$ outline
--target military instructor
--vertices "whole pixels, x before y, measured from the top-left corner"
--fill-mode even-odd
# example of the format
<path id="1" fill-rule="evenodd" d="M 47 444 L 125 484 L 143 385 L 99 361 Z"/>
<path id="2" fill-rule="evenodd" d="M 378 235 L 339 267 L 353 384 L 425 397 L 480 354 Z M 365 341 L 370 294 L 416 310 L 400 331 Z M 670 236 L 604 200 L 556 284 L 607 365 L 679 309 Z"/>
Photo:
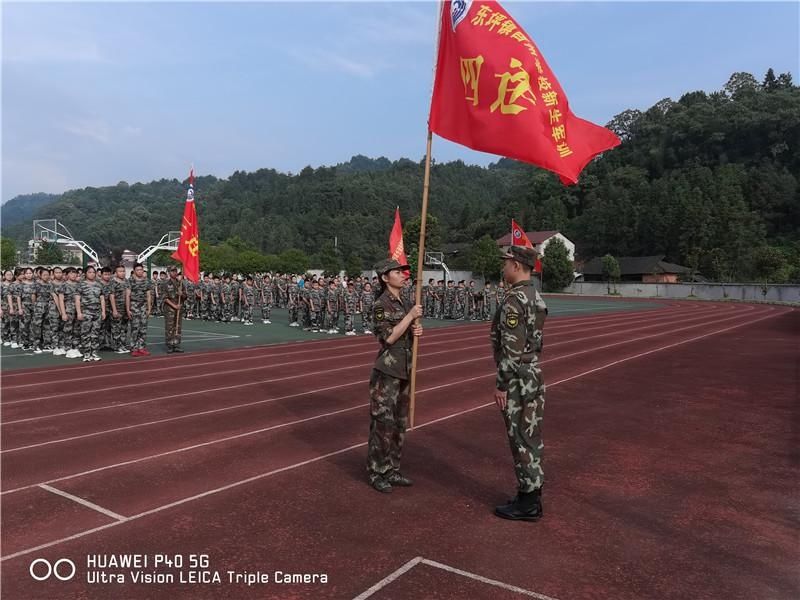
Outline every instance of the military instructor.
<path id="1" fill-rule="evenodd" d="M 187 292 L 177 267 L 169 267 L 169 277 L 164 283 L 162 289 L 162 312 L 164 317 L 165 333 L 165 340 L 167 348 L 167 353 L 184 353 L 180 346 L 181 342 L 181 336 L 183 303 L 187 297 Z"/>
<path id="2" fill-rule="evenodd" d="M 548 309 L 530 278 L 537 256 L 536 250 L 513 245 L 503 257 L 503 277 L 509 286 L 504 300 L 495 314 L 490 333 L 497 370 L 494 399 L 504 418 L 518 485 L 517 497 L 507 503 L 495 508 L 495 515 L 510 520 L 537 521 L 542 515 L 541 493 L 544 480 L 542 461 L 543 445 L 541 431 L 545 399 L 545 386 L 538 360 L 543 344 L 543 327 Z"/>

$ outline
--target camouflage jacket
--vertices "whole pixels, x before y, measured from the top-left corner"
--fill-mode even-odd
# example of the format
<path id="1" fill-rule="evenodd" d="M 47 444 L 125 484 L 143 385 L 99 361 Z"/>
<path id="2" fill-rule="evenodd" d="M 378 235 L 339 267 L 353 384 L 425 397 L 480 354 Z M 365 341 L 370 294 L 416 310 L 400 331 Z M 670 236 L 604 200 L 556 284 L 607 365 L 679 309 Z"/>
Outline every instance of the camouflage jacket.
<path id="1" fill-rule="evenodd" d="M 131 308 L 138 307 L 147 307 L 147 295 L 149 291 L 151 294 L 151 303 L 153 300 L 153 291 L 154 285 L 153 281 L 145 276 L 140 279 L 134 276 L 130 278 L 129 283 L 131 291 Z"/>
<path id="2" fill-rule="evenodd" d="M 99 282 L 95 279 L 94 281 L 85 280 L 80 282 L 78 286 L 78 294 L 80 297 L 80 302 L 81 312 L 95 312 L 99 314 L 101 307 L 101 297 L 104 297 L 103 292 L 103 284 Z"/>
<path id="3" fill-rule="evenodd" d="M 387 289 L 376 300 L 372 309 L 374 332 L 380 344 L 380 349 L 373 368 L 386 374 L 404 380 L 409 379 L 411 367 L 411 353 L 413 338 L 411 326 L 393 345 L 387 344 L 387 339 L 391 336 L 393 328 L 404 318 L 412 306 L 401 299 L 395 298 Z"/>
<path id="4" fill-rule="evenodd" d="M 182 281 L 171 278 L 167 280 L 162 288 L 163 295 L 161 299 L 165 307 L 170 308 L 173 308 L 166 304 L 167 299 L 176 304 L 180 301 L 181 302 L 185 301 L 187 297 L 186 291 Z"/>
<path id="5" fill-rule="evenodd" d="M 490 336 L 492 344 L 495 362 L 497 366 L 496 389 L 507 392 L 511 380 L 515 378 L 522 364 L 527 363 L 536 363 L 543 344 L 542 332 L 547 310 L 545 303 L 535 288 L 531 279 L 513 285 L 507 291 L 504 302 L 496 312 L 492 324 Z"/>

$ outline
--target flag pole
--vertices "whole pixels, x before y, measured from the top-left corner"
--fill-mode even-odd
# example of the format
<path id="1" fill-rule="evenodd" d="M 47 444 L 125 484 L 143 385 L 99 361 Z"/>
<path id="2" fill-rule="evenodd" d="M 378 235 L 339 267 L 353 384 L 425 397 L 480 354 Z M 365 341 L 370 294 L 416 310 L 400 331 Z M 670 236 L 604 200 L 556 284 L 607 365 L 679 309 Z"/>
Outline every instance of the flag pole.
<path id="1" fill-rule="evenodd" d="M 423 193 L 417 266 L 415 297 L 415 305 L 421 304 L 422 286 L 425 250 L 425 240 L 429 190 L 432 137 L 432 132 L 429 128 L 427 139 L 423 189 Z M 414 336 L 412 347 L 412 362 L 410 380 L 410 407 L 409 412 L 410 428 L 414 428 L 416 380 L 416 369 L 418 353 L 419 337 Z M 415 319 L 415 324 L 419 324 L 419 319 Z"/>

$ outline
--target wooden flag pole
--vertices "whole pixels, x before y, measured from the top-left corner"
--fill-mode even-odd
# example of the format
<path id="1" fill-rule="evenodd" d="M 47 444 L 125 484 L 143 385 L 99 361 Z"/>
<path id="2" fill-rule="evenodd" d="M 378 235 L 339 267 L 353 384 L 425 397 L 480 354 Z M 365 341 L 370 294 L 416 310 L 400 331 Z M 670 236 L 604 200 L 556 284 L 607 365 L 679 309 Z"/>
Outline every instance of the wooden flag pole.
<path id="1" fill-rule="evenodd" d="M 422 206 L 416 280 L 415 299 L 415 305 L 421 304 L 425 248 L 426 222 L 427 218 L 429 189 L 432 137 L 432 132 L 428 130 L 424 176 Z M 419 338 L 414 335 L 412 347 L 412 362 L 410 380 L 410 407 L 409 412 L 410 428 L 414 428 L 416 380 L 416 369 L 418 353 Z M 418 318 L 415 323 L 419 322 Z"/>

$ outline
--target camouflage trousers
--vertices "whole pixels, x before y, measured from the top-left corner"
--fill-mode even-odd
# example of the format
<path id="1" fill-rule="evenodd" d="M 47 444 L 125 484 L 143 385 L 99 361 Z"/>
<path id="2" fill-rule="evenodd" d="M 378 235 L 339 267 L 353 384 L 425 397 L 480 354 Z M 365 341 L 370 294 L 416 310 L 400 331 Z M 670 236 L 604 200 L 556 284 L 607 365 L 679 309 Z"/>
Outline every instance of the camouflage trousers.
<path id="1" fill-rule="evenodd" d="M 203 319 L 208 320 L 215 320 L 214 315 L 214 306 L 210 298 L 203 298 L 201 305 L 201 315 Z"/>
<path id="2" fill-rule="evenodd" d="M 262 320 L 269 320 L 271 317 L 272 303 L 262 303 L 261 308 Z"/>
<path id="3" fill-rule="evenodd" d="M 100 342 L 100 335 L 101 321 L 100 306 L 96 307 L 86 307 L 82 309 L 83 321 L 78 321 L 80 324 L 80 347 L 81 351 L 84 355 L 88 353 L 95 353 L 99 350 Z"/>
<path id="4" fill-rule="evenodd" d="M 517 377 L 511 381 L 507 396 L 507 405 L 503 413 L 505 423 L 516 475 L 520 492 L 526 493 L 542 487 L 544 480 L 544 474 L 541 462 L 544 448 L 541 431 L 545 401 L 545 385 L 541 370 L 536 364 L 522 364 Z"/>
<path id="5" fill-rule="evenodd" d="M 162 308 L 164 316 L 165 334 L 165 342 L 168 349 L 179 347 L 181 343 L 182 323 L 182 315 L 183 309 L 177 310 L 165 303 Z"/>
<path id="6" fill-rule="evenodd" d="M 118 350 L 121 348 L 129 348 L 128 335 L 129 320 L 126 313 L 120 313 L 118 318 L 111 317 L 111 345 L 114 350 Z"/>
<path id="7" fill-rule="evenodd" d="M 351 312 L 346 312 L 344 316 L 344 328 L 346 332 L 354 331 L 354 314 Z"/>
<path id="8" fill-rule="evenodd" d="M 147 304 L 138 305 L 131 303 L 131 317 L 130 321 L 132 350 L 140 350 L 146 348 L 146 341 L 148 321 L 147 308 Z"/>
<path id="9" fill-rule="evenodd" d="M 443 317 L 443 305 L 442 301 L 435 301 L 434 304 L 434 311 L 433 318 L 438 319 L 442 319 Z"/>
<path id="10" fill-rule="evenodd" d="M 410 381 L 396 378 L 373 369 L 370 381 L 370 426 L 367 456 L 367 470 L 370 482 L 393 471 L 399 470 L 403 444 L 408 423 L 410 396 Z"/>
<path id="11" fill-rule="evenodd" d="M 2 328 L 0 331 L 0 338 L 3 342 L 12 340 L 11 336 L 12 328 L 12 316 L 8 312 L 7 306 L 3 308 L 2 324 Z"/>
<path id="12" fill-rule="evenodd" d="M 332 313 L 330 312 L 326 312 L 326 323 L 324 328 L 328 329 L 332 329 L 334 328 L 338 329 L 339 317 L 339 312 Z"/>
<path id="13" fill-rule="evenodd" d="M 455 302 L 453 306 L 452 313 L 452 319 L 463 320 L 465 317 L 465 305 L 459 302 Z"/>
<path id="14" fill-rule="evenodd" d="M 447 302 L 443 302 L 443 306 L 442 310 L 443 310 L 441 318 L 445 319 L 449 319 L 453 318 L 453 303 Z"/>
<path id="15" fill-rule="evenodd" d="M 80 342 L 80 323 L 76 318 L 76 310 L 74 304 L 66 303 L 65 308 L 67 319 L 63 321 L 61 329 L 63 333 L 63 347 L 67 350 L 74 349 L 78 349 Z"/>
<path id="16" fill-rule="evenodd" d="M 308 326 L 314 329 L 319 329 L 320 325 L 321 325 L 320 320 L 320 313 L 315 311 L 309 311 L 308 316 Z"/>
<path id="17" fill-rule="evenodd" d="M 242 322 L 252 322 L 253 316 L 253 305 L 248 305 L 242 304 Z"/>
<path id="18" fill-rule="evenodd" d="M 224 322 L 230 322 L 234 315 L 234 306 L 233 302 L 227 302 L 222 304 L 221 309 L 221 320 Z"/>
<path id="19" fill-rule="evenodd" d="M 47 316 L 48 326 L 43 335 L 43 340 L 45 347 L 60 348 L 64 347 L 63 321 L 59 310 L 54 303 L 50 303 Z"/>
<path id="20" fill-rule="evenodd" d="M 289 306 L 288 309 L 288 317 L 289 323 L 293 323 L 298 321 L 298 308 L 295 304 L 294 306 Z"/>
<path id="21" fill-rule="evenodd" d="M 363 309 L 361 315 L 361 322 L 362 328 L 364 332 L 371 331 L 373 327 L 371 315 L 372 315 L 372 309 Z"/>
<path id="22" fill-rule="evenodd" d="M 19 317 L 18 336 L 18 341 L 21 346 L 26 347 L 32 347 L 32 334 L 31 330 L 34 312 L 34 305 L 31 303 L 27 304 L 23 303 L 22 308 L 22 313 Z"/>
<path id="23" fill-rule="evenodd" d="M 49 304 L 37 303 L 34 306 L 33 316 L 31 323 L 31 336 L 33 347 L 44 347 L 43 341 L 44 333 L 49 327 L 48 320 Z"/>

